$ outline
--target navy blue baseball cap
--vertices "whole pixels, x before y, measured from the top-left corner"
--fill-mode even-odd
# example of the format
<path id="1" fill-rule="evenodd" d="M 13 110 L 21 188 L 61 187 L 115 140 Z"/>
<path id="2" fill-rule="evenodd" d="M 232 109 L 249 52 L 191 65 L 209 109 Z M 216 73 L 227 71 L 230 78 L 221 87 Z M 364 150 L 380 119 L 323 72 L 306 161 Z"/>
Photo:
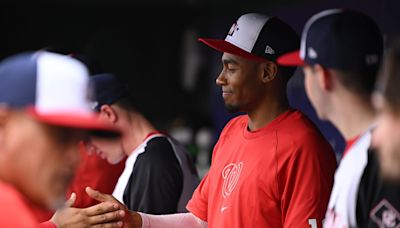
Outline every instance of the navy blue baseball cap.
<path id="1" fill-rule="evenodd" d="M 198 38 L 199 40 L 214 49 L 243 57 L 251 60 L 260 62 L 269 60 L 275 62 L 278 57 L 282 54 L 299 49 L 300 43 L 298 34 L 287 24 L 277 17 L 271 17 L 257 13 L 248 13 L 241 16 L 234 22 L 225 39 Z"/>
<path id="2" fill-rule="evenodd" d="M 329 9 L 321 12 L 311 17 L 306 23 L 302 33 L 300 50 L 285 54 L 278 58 L 278 64 L 285 66 L 297 66 L 319 64 L 327 68 L 332 68 L 342 70 L 347 70 L 364 71 L 369 69 L 374 70 L 379 68 L 383 52 L 383 37 L 381 31 L 373 20 L 363 13 L 351 10 L 337 9 Z"/>
<path id="3" fill-rule="evenodd" d="M 79 61 L 69 56 L 62 55 L 45 51 L 40 51 L 36 52 L 28 52 L 15 55 L 7 58 L 0 63 L 0 106 L 13 110 L 23 110 L 37 120 L 51 125 L 101 131 L 113 133 L 118 133 L 117 129 L 110 125 L 100 120 L 95 112 L 91 108 L 91 103 L 89 99 L 89 78 L 87 68 Z"/>
<path id="4" fill-rule="evenodd" d="M 110 105 L 114 103 L 120 99 L 128 95 L 127 90 L 126 84 L 119 80 L 115 75 L 109 73 L 100 74 L 94 75 L 90 77 L 90 84 L 94 91 L 93 97 L 94 103 L 93 107 L 98 113 L 100 110 L 102 105 Z"/>

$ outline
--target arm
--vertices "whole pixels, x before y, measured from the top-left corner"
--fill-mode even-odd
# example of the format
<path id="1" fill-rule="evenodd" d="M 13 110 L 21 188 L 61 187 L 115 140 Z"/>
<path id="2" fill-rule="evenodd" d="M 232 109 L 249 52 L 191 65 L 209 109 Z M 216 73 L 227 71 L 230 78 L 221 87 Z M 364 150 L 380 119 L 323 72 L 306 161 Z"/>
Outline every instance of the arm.
<path id="1" fill-rule="evenodd" d="M 116 200 L 113 196 L 101 193 L 88 187 L 87 186 L 86 191 L 89 196 L 101 202 L 106 202 L 111 203 L 118 204 L 121 210 L 123 208 L 125 212 L 125 216 L 122 221 L 123 221 L 123 227 L 126 228 L 173 228 L 180 227 L 203 228 L 207 228 L 208 226 L 206 222 L 198 218 L 190 213 L 185 213 L 166 215 L 151 215 L 128 210 L 125 206 Z M 111 225 L 107 222 L 103 223 L 104 227 L 118 227 L 116 226 L 108 226 Z"/>
<path id="2" fill-rule="evenodd" d="M 204 221 L 198 218 L 191 213 L 183 213 L 167 215 L 152 215 L 141 213 L 139 213 L 142 219 L 142 224 L 143 222 L 142 228 L 173 228 L 180 227 L 203 228 L 207 228 L 208 226 L 207 222 Z"/>
<path id="3" fill-rule="evenodd" d="M 123 196 L 124 204 L 131 210 L 154 214 L 165 214 L 176 213 L 178 202 L 182 192 L 183 184 L 183 177 L 182 170 L 176 157 L 172 147 L 168 140 L 163 137 L 155 138 L 149 141 L 144 153 L 140 154 L 137 158 Z"/>

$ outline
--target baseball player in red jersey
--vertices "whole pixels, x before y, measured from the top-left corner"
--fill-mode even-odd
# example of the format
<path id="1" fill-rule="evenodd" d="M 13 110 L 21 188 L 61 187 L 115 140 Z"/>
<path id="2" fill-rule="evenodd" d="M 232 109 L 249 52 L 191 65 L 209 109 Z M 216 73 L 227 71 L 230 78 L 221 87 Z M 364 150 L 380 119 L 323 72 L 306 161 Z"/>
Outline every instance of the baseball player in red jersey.
<path id="1" fill-rule="evenodd" d="M 300 52 L 290 53 L 278 59 L 279 64 L 292 65 L 302 65 L 305 76 L 305 84 L 307 93 L 320 118 L 331 121 L 339 130 L 347 141 L 347 146 L 342 157 L 339 167 L 335 174 L 335 182 L 328 206 L 328 210 L 324 227 L 335 227 L 339 228 L 354 227 L 398 227 L 400 223 L 399 211 L 400 207 L 400 186 L 386 182 L 379 176 L 379 165 L 376 154 L 371 148 L 371 134 L 376 124 L 376 115 L 371 101 L 371 97 L 381 60 L 383 51 L 383 38 L 379 28 L 368 16 L 357 11 L 338 9 L 332 9 L 320 12 L 309 19 L 303 30 Z"/>
<path id="2" fill-rule="evenodd" d="M 225 127 L 214 149 L 212 162 L 210 170 L 199 185 L 187 206 L 190 213 L 167 215 L 152 215 L 130 212 L 125 222 L 128 227 L 265 227 L 312 227 L 321 226 L 333 182 L 333 176 L 336 165 L 336 160 L 332 149 L 314 125 L 300 112 L 289 107 L 286 94 L 286 84 L 296 68 L 290 67 L 282 67 L 276 64 L 276 58 L 280 55 L 297 49 L 299 45 L 299 38 L 292 28 L 277 18 L 254 13 L 250 13 L 241 16 L 232 26 L 225 40 L 201 39 L 201 41 L 215 49 L 223 52 L 222 61 L 223 68 L 215 83 L 221 87 L 221 94 L 229 111 L 234 112 L 239 111 L 247 113 L 230 121 Z M 114 201 L 111 197 L 95 191 L 89 191 L 90 196 L 102 201 Z"/>

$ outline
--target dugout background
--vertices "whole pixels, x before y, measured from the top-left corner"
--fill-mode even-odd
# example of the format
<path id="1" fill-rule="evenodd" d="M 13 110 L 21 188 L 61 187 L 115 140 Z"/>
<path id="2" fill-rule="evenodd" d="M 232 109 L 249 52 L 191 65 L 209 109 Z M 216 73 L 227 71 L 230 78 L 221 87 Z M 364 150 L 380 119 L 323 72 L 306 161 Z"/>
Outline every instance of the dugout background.
<path id="1" fill-rule="evenodd" d="M 72 53 L 85 59 L 93 72 L 114 72 L 129 83 L 138 106 L 157 126 L 174 134 L 196 154 L 201 150 L 210 151 L 221 129 L 232 115 L 228 114 L 223 106 L 219 88 L 214 83 L 220 69 L 220 53 L 214 51 L 196 41 L 198 37 L 207 37 L 224 38 L 232 22 L 240 15 L 247 12 L 259 12 L 279 16 L 290 24 L 300 33 L 305 22 L 313 14 L 323 9 L 338 7 L 358 9 L 373 17 L 385 34 L 385 38 L 389 42 L 400 33 L 399 16 L 400 2 L 395 0 L 361 0 L 333 1 L 323 0 L 267 0 L 263 1 L 247 0 L 177 0 L 173 1 L 151 0 L 134 1 L 124 0 L 101 0 L 15 1 L 3 0 L 0 5 L 0 59 L 18 52 L 45 48 L 63 53 Z M 291 80 L 289 93 L 292 105 L 305 111 L 317 124 L 335 148 L 338 153 L 344 148 L 343 140 L 334 128 L 329 124 L 318 120 L 305 95 L 300 71 L 299 75 Z"/>

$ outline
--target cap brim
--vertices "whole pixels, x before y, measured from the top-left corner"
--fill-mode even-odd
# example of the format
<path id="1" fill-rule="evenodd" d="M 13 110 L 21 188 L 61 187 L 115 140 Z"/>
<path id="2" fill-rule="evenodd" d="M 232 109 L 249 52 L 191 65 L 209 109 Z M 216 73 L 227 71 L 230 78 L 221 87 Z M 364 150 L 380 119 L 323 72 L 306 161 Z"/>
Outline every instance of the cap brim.
<path id="1" fill-rule="evenodd" d="M 41 122 L 53 125 L 62 127 L 75 128 L 84 130 L 88 130 L 91 134 L 98 135 L 106 137 L 115 137 L 120 136 L 120 131 L 116 128 L 104 122 L 99 120 L 97 114 L 93 113 L 75 113 L 71 112 L 53 113 L 48 113 L 44 114 L 39 112 L 33 107 L 27 108 L 27 113 L 35 119 Z"/>
<path id="2" fill-rule="evenodd" d="M 305 65 L 305 63 L 300 57 L 300 51 L 298 50 L 296 51 L 287 53 L 278 57 L 277 62 L 279 65 L 284 66 L 301 66 Z"/>
<path id="3" fill-rule="evenodd" d="M 202 42 L 212 48 L 219 51 L 224 52 L 225 52 L 243 57 L 250 60 L 262 62 L 264 61 L 268 61 L 268 59 L 260 57 L 251 53 L 247 52 L 240 48 L 224 40 L 214 39 L 199 38 L 198 41 Z"/>

